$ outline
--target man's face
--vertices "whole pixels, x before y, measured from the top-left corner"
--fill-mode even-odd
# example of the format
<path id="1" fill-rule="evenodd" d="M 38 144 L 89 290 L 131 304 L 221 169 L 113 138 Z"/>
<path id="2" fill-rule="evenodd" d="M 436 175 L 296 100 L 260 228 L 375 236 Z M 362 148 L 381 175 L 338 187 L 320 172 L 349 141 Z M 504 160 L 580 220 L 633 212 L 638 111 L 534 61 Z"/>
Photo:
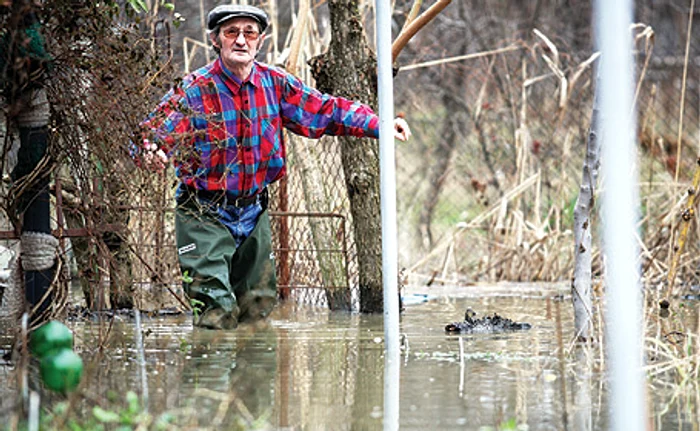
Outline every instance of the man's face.
<path id="1" fill-rule="evenodd" d="M 255 56 L 260 48 L 265 35 L 261 35 L 258 23 L 254 19 L 243 17 L 238 18 L 234 18 L 224 23 L 221 27 L 218 35 L 212 42 L 220 48 L 221 56 L 224 63 L 229 69 L 236 69 L 250 65 L 254 60 Z"/>

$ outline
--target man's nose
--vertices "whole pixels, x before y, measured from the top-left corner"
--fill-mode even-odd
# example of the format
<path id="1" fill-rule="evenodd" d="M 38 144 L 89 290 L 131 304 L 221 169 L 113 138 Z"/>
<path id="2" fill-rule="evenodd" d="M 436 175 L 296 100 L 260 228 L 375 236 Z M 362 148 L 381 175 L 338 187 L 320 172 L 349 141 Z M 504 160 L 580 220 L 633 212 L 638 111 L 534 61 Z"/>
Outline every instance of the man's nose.
<path id="1" fill-rule="evenodd" d="M 242 31 L 240 31 L 237 35 L 235 39 L 235 42 L 238 44 L 244 45 L 248 42 L 247 41 L 245 38 L 244 32 Z"/>

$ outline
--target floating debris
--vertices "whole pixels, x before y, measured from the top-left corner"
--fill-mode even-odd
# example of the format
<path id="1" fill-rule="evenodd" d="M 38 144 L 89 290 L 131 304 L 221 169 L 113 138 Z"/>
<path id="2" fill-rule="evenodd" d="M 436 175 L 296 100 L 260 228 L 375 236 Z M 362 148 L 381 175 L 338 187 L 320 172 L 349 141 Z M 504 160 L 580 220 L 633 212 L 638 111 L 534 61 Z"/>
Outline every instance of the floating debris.
<path id="1" fill-rule="evenodd" d="M 476 318 L 476 313 L 469 307 L 465 313 L 465 317 L 464 321 L 451 323 L 445 326 L 445 331 L 449 333 L 497 333 L 523 330 L 527 330 L 531 328 L 530 323 L 525 323 L 515 322 L 510 319 L 502 317 L 495 313 L 493 315 L 480 318 Z"/>

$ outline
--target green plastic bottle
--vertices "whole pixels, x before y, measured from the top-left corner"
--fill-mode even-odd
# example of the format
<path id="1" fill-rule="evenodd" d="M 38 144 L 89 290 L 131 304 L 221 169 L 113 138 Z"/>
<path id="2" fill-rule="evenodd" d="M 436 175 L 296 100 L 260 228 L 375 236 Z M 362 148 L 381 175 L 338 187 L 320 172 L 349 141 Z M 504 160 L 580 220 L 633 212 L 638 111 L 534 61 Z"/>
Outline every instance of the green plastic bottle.
<path id="1" fill-rule="evenodd" d="M 63 393 L 69 392 L 75 389 L 80 382 L 83 370 L 83 363 L 81 357 L 73 351 L 69 349 L 62 349 L 53 352 L 41 360 L 40 367 L 41 378 L 46 386 L 52 390 Z"/>
<path id="2" fill-rule="evenodd" d="M 66 349 L 72 350 L 73 346 L 73 334 L 63 323 L 56 321 L 49 321 L 31 333 L 30 338 L 30 348 L 33 354 L 40 360 L 55 351 Z"/>

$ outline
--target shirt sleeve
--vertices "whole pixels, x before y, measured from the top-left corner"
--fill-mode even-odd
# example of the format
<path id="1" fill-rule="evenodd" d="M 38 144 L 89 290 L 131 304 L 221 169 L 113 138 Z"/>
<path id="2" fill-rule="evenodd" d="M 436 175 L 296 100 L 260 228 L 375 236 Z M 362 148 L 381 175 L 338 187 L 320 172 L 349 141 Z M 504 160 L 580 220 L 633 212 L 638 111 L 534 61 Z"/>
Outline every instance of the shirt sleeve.
<path id="1" fill-rule="evenodd" d="M 156 144 L 159 149 L 163 150 L 166 154 L 171 155 L 178 146 L 191 143 L 193 138 L 191 121 L 190 116 L 186 114 L 189 110 L 186 95 L 182 88 L 178 86 L 170 90 L 163 98 L 155 110 L 140 124 L 142 136 L 142 147 L 151 144 Z"/>
<path id="2" fill-rule="evenodd" d="M 377 116 L 369 106 L 340 97 L 325 94 L 305 84 L 291 74 L 287 74 L 285 85 L 280 102 L 284 126 L 294 133 L 311 138 L 319 138 L 323 135 L 349 135 L 359 137 L 366 137 L 379 138 L 379 121 Z"/>

